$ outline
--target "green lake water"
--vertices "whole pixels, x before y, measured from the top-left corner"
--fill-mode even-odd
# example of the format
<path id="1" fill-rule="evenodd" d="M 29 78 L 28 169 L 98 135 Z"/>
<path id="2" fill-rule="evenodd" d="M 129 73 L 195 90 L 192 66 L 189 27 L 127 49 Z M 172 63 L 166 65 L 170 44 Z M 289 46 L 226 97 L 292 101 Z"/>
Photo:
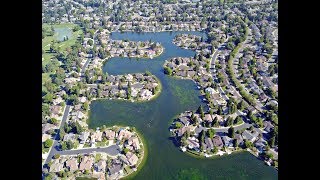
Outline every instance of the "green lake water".
<path id="1" fill-rule="evenodd" d="M 117 100 L 98 100 L 91 103 L 91 110 L 88 122 L 90 128 L 93 128 L 104 125 L 108 126 L 117 125 L 134 126 L 141 133 L 145 140 L 148 151 L 147 161 L 141 170 L 137 174 L 133 179 L 256 179 L 278 179 L 278 172 L 273 168 L 266 165 L 248 152 L 243 152 L 210 159 L 200 158 L 195 158 L 180 151 L 169 138 L 170 134 L 168 128 L 171 121 L 175 116 L 187 110 L 196 110 L 201 103 L 200 94 L 194 82 L 190 80 L 183 80 L 177 79 L 164 75 L 162 67 L 166 59 L 179 56 L 184 57 L 194 56 L 194 51 L 182 49 L 171 43 L 175 35 L 183 32 L 174 32 L 146 33 L 141 34 L 128 32 L 129 33 L 112 33 L 111 39 L 127 39 L 135 41 L 146 41 L 151 40 L 161 43 L 165 49 L 164 53 L 158 57 L 153 59 L 145 59 L 113 58 L 107 61 L 103 68 L 104 72 L 115 75 L 122 74 L 144 72 L 148 70 L 160 80 L 162 85 L 162 93 L 155 99 L 147 102 L 135 103 Z M 185 32 L 198 35 L 205 37 L 205 33 L 199 32 Z"/>

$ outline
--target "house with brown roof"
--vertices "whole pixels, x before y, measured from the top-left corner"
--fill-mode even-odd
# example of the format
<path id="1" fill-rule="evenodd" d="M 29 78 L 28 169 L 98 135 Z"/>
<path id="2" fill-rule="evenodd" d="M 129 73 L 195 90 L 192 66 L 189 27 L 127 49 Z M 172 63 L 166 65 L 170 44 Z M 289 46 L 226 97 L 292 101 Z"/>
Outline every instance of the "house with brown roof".
<path id="1" fill-rule="evenodd" d="M 72 172 L 78 170 L 78 162 L 77 158 L 72 158 L 66 161 L 66 166 L 69 170 L 70 171 Z"/>
<path id="2" fill-rule="evenodd" d="M 52 124 L 48 123 L 44 124 L 42 124 L 42 132 L 43 134 L 48 132 L 50 130 L 55 128 L 56 126 Z"/>
<path id="3" fill-rule="evenodd" d="M 120 140 L 124 139 L 128 139 L 134 134 L 126 129 L 121 129 L 118 134 L 118 137 L 116 137 Z"/>
<path id="4" fill-rule="evenodd" d="M 131 166 L 135 165 L 138 161 L 138 157 L 133 153 L 131 152 L 127 152 L 126 156 L 130 165 Z"/>
<path id="5" fill-rule="evenodd" d="M 217 135 L 212 138 L 213 145 L 219 149 L 223 147 L 223 143 L 221 137 Z"/>
<path id="6" fill-rule="evenodd" d="M 112 130 L 107 130 L 104 132 L 107 139 L 109 140 L 113 140 L 115 138 L 116 134 L 116 132 Z"/>
<path id="7" fill-rule="evenodd" d="M 91 136 L 91 142 L 101 142 L 102 140 L 102 132 L 98 131 L 94 132 L 93 132 Z"/>
<path id="8" fill-rule="evenodd" d="M 133 146 L 135 150 L 136 150 L 140 149 L 140 145 L 138 137 L 130 137 L 127 142 L 128 142 L 128 145 Z"/>
<path id="9" fill-rule="evenodd" d="M 62 171 L 63 167 L 63 164 L 58 161 L 60 160 L 56 159 L 55 159 L 52 164 L 51 163 L 50 170 L 48 171 L 53 172 L 58 172 Z"/>
<path id="10" fill-rule="evenodd" d="M 79 169 L 79 170 L 83 171 L 81 170 L 90 170 L 94 161 L 92 157 L 86 156 L 84 156 L 80 164 Z"/>

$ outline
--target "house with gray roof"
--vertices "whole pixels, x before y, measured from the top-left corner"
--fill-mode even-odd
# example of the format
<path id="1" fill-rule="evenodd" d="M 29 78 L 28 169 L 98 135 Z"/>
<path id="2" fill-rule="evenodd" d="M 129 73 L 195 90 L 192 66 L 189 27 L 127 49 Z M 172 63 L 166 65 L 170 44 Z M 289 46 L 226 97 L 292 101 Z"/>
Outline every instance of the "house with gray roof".
<path id="1" fill-rule="evenodd" d="M 234 146 L 233 141 L 233 139 L 227 136 L 222 136 L 222 139 L 224 143 L 225 148 L 226 147 L 233 147 Z"/>
<path id="2" fill-rule="evenodd" d="M 269 121 L 265 121 L 263 122 L 264 128 L 264 130 L 269 133 L 270 131 L 271 133 L 272 129 L 274 129 L 274 125 L 271 125 L 273 124 Z"/>
<path id="3" fill-rule="evenodd" d="M 242 134 L 243 139 L 247 140 L 251 142 L 254 142 L 256 139 L 259 133 L 255 132 L 257 133 L 252 133 L 247 130 L 245 130 Z"/>
<path id="4" fill-rule="evenodd" d="M 73 133 L 67 133 L 69 134 L 65 134 L 63 138 L 63 141 L 74 141 L 76 137 L 77 136 Z"/>
<path id="5" fill-rule="evenodd" d="M 214 146 L 213 147 L 213 143 L 212 140 L 208 137 L 206 137 L 205 140 L 206 147 L 207 151 L 208 151 L 212 150 Z"/>
<path id="6" fill-rule="evenodd" d="M 86 141 L 90 134 L 89 132 L 82 132 L 78 139 L 80 140 L 80 144 L 84 144 Z"/>

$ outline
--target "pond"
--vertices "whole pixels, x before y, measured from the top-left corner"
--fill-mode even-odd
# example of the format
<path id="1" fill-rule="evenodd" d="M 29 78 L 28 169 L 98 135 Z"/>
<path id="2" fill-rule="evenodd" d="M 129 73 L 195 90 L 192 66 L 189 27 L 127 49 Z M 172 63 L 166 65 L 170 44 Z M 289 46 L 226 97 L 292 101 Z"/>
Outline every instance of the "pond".
<path id="1" fill-rule="evenodd" d="M 72 33 L 72 29 L 68 27 L 58 27 L 54 29 L 56 34 L 56 40 L 60 41 L 64 41 L 65 40 L 63 39 L 68 37 L 68 39 L 71 39 Z"/>
<path id="2" fill-rule="evenodd" d="M 200 92 L 197 90 L 194 82 L 190 80 L 182 80 L 166 76 L 163 72 L 163 67 L 164 61 L 172 57 L 190 57 L 195 55 L 194 51 L 182 49 L 176 46 L 172 43 L 172 39 L 179 33 L 185 33 L 198 35 L 206 37 L 205 33 L 201 32 L 180 32 L 138 33 L 127 32 L 125 33 L 112 33 L 111 39 L 126 39 L 136 41 L 146 41 L 150 40 L 161 43 L 165 48 L 164 52 L 160 56 L 153 59 L 146 59 L 112 58 L 106 62 L 103 68 L 104 72 L 115 75 L 149 71 L 156 76 L 161 81 L 162 87 L 162 91 L 158 98 L 147 102 L 135 103 L 117 100 L 99 100 L 91 103 L 91 110 L 88 121 L 89 127 L 93 128 L 104 125 L 108 126 L 117 125 L 123 125 L 134 126 L 139 131 L 146 141 L 148 152 L 147 160 L 144 166 L 133 179 L 186 179 L 182 177 L 199 177 L 195 179 L 277 179 L 278 172 L 273 168 L 266 165 L 248 152 L 237 153 L 211 159 L 195 158 L 180 151 L 169 138 L 170 134 L 168 128 L 173 118 L 179 114 L 187 110 L 196 110 L 202 103 L 200 99 Z"/>

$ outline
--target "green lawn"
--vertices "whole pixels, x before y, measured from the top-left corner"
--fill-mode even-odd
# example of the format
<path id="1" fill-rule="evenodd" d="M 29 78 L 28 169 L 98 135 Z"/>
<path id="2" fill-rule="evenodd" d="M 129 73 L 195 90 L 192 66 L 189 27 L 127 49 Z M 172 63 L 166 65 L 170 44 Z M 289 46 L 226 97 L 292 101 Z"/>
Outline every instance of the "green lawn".
<path id="1" fill-rule="evenodd" d="M 68 40 L 63 42 L 57 43 L 58 46 L 60 46 L 62 51 L 65 51 L 67 47 L 70 47 L 75 44 L 76 41 L 78 36 L 84 32 L 80 29 L 79 31 L 74 32 L 72 31 L 73 27 L 77 26 L 76 24 L 66 23 L 63 24 L 57 24 L 52 26 L 55 28 L 70 28 L 72 32 L 72 35 Z M 56 33 L 52 36 L 47 36 L 43 39 L 42 40 L 42 49 L 43 49 L 45 53 L 43 54 L 42 55 L 42 64 L 45 65 L 49 63 L 54 54 L 46 52 L 50 50 L 50 45 L 53 39 L 57 40 L 57 33 Z M 42 76 L 42 83 L 49 80 L 49 75 L 51 75 L 47 73 L 43 73 Z M 42 27 L 46 29 L 50 30 L 51 26 L 52 25 L 47 24 L 43 24 Z"/>

